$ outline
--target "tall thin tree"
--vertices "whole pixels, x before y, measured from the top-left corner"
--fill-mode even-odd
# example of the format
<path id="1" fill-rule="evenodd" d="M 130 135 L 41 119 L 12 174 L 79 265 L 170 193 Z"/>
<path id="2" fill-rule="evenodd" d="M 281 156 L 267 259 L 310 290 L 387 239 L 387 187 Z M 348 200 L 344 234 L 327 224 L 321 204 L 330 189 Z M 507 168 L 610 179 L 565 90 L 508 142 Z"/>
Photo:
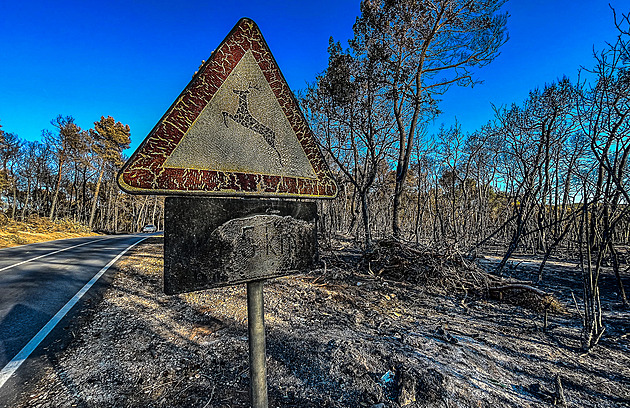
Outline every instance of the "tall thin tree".
<path id="1" fill-rule="evenodd" d="M 445 93 L 451 85 L 470 86 L 480 81 L 473 78 L 473 69 L 488 64 L 498 55 L 498 49 L 507 39 L 505 28 L 508 14 L 498 12 L 506 0 L 432 0 L 420 2 L 413 0 L 363 0 L 361 4 L 361 14 L 354 27 L 354 46 L 368 55 L 376 55 L 381 58 L 398 135 L 398 151 L 396 161 L 396 184 L 393 203 L 392 226 L 394 237 L 402 237 L 400 223 L 401 199 L 404 191 L 415 138 L 421 127 L 421 123 L 437 113 L 435 96 Z"/>
<path id="2" fill-rule="evenodd" d="M 104 173 L 108 168 L 113 169 L 119 168 L 123 163 L 122 151 L 130 146 L 130 129 L 129 125 L 124 125 L 120 122 L 116 122 L 113 117 L 109 116 L 106 117 L 102 116 L 100 120 L 94 123 L 94 127 L 91 131 L 93 142 L 92 149 L 96 156 L 97 162 L 98 175 L 92 205 L 88 227 L 93 228 L 99 195 Z"/>

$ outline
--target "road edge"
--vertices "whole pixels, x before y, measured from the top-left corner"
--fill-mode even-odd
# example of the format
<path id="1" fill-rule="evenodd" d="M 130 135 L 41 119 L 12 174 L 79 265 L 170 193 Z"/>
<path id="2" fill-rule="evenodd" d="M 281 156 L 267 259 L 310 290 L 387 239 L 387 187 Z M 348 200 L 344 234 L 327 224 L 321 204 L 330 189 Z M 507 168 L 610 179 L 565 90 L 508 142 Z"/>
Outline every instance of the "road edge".
<path id="1" fill-rule="evenodd" d="M 23 350 L 32 347 L 29 353 L 17 364 L 0 384 L 0 406 L 4 408 L 13 406 L 25 396 L 34 391 L 32 387 L 37 384 L 39 378 L 46 368 L 54 359 L 55 353 L 65 350 L 73 339 L 72 335 L 75 330 L 79 329 L 90 320 L 96 308 L 100 304 L 118 269 L 117 265 L 121 258 L 134 248 L 152 236 L 146 236 L 133 243 L 126 248 L 94 275 L 64 306 L 29 342 L 0 372 L 1 375 L 9 365 L 21 355 Z M 57 320 L 38 341 L 35 345 L 31 344 L 49 325 L 53 320 Z M 20 375 L 14 374 L 20 368 Z M 20 389 L 19 393 L 13 391 Z M 31 381 L 23 381 L 27 379 Z"/>

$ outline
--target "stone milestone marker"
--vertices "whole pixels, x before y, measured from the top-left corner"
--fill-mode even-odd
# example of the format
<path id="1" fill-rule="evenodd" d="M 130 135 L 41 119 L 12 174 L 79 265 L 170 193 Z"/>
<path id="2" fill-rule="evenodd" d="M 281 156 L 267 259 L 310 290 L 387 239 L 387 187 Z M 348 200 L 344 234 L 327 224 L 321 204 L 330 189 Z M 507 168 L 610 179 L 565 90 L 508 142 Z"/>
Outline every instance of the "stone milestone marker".
<path id="1" fill-rule="evenodd" d="M 317 256 L 316 227 L 316 203 L 302 199 L 335 198 L 337 186 L 319 149 L 316 140 L 256 24 L 245 17 L 239 21 L 125 164 L 117 177 L 120 188 L 128 193 L 170 195 L 165 202 L 164 287 L 167 295 L 247 282 L 250 358 L 250 388 L 253 407 L 267 407 L 263 295 L 263 279 L 304 271 L 312 266 Z"/>
<path id="2" fill-rule="evenodd" d="M 173 294 L 242 283 L 306 271 L 311 268 L 317 253 L 316 228 L 316 206 L 315 202 L 244 199 L 182 197 L 166 199 L 164 289 L 167 294 Z"/>

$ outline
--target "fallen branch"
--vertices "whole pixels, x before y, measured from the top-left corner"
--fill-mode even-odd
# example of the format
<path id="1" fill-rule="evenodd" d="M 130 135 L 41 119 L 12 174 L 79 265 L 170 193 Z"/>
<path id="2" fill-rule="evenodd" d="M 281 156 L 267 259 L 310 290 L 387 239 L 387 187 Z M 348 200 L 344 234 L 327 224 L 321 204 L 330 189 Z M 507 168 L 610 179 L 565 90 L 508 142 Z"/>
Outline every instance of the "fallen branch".
<path id="1" fill-rule="evenodd" d="M 521 284 L 511 284 L 495 287 L 489 289 L 490 292 L 501 292 L 509 290 L 523 290 L 532 292 L 542 297 L 551 295 L 550 294 L 542 290 L 529 285 Z"/>

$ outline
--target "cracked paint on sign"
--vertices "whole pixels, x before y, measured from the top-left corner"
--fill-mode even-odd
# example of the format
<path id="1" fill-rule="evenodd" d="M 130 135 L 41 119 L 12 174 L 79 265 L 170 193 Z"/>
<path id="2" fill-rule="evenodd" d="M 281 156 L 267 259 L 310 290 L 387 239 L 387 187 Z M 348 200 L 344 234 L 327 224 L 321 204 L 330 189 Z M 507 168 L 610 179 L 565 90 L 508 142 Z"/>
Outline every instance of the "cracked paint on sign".
<path id="1" fill-rule="evenodd" d="M 189 194 L 235 196 L 273 196 L 331 198 L 337 195 L 337 187 L 310 129 L 256 24 L 248 19 L 241 19 L 124 166 L 118 177 L 119 186 L 127 192 L 141 194 Z"/>

